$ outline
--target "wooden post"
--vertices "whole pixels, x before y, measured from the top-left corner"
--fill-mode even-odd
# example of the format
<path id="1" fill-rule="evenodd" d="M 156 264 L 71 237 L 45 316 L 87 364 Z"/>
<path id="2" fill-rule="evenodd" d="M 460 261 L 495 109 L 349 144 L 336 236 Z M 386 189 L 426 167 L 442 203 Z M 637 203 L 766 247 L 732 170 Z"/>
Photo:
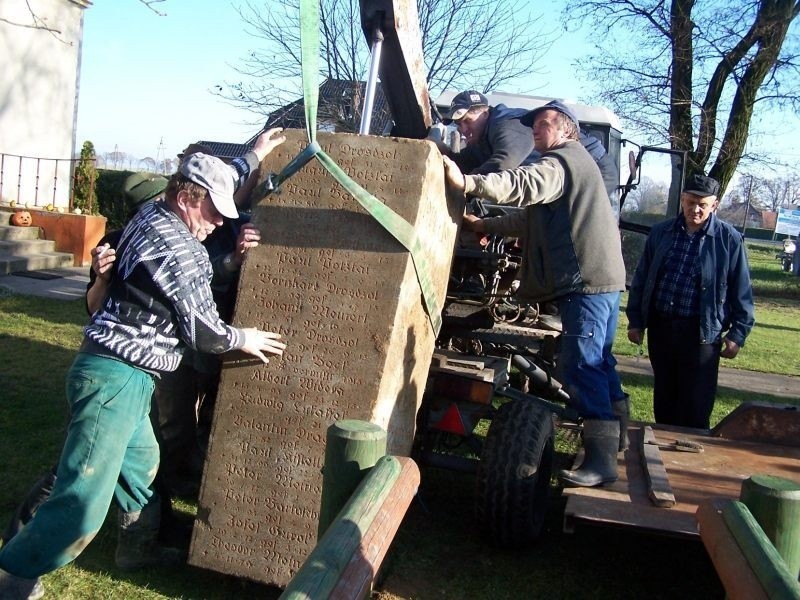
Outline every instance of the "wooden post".
<path id="1" fill-rule="evenodd" d="M 383 456 L 366 476 L 281 595 L 281 600 L 354 600 L 368 597 L 375 576 L 407 510 L 418 488 L 420 479 L 419 471 L 413 460 L 405 457 Z"/>
<path id="2" fill-rule="evenodd" d="M 321 539 L 328 527 L 353 493 L 366 474 L 386 452 L 387 433 L 376 424 L 358 420 L 341 420 L 330 426 L 327 431 L 325 458 L 323 472 L 321 504 L 317 539 Z"/>
<path id="3" fill-rule="evenodd" d="M 740 495 L 741 502 L 746 505 L 785 562 L 789 571 L 797 580 L 800 573 L 800 483 L 778 477 L 766 475 L 754 475 L 743 482 Z"/>

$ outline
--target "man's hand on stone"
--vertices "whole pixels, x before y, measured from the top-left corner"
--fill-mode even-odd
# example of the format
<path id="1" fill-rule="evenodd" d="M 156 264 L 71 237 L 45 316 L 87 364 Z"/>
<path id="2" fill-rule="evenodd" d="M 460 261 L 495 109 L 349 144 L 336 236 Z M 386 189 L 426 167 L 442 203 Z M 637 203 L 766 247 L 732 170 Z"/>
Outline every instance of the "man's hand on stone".
<path id="1" fill-rule="evenodd" d="M 285 135 L 280 135 L 284 128 L 272 128 L 259 135 L 252 149 L 258 158 L 259 162 L 270 153 L 279 145 L 283 143 L 286 139 Z"/>
<path id="2" fill-rule="evenodd" d="M 241 350 L 258 358 L 266 365 L 269 361 L 265 353 L 273 355 L 281 356 L 287 345 L 280 341 L 281 335 L 277 333 L 263 331 L 256 328 L 244 328 L 245 343 Z"/>
<path id="3" fill-rule="evenodd" d="M 115 249 L 111 248 L 107 242 L 106 244 L 93 248 L 90 252 L 92 259 L 91 267 L 98 278 L 107 281 L 111 280 L 113 265 L 116 259 Z"/>
<path id="4" fill-rule="evenodd" d="M 739 345 L 725 336 L 722 340 L 722 345 L 720 355 L 722 358 L 731 359 L 735 358 L 738 353 L 740 349 Z"/>
<path id="5" fill-rule="evenodd" d="M 445 169 L 445 176 L 447 184 L 456 191 L 464 192 L 466 184 L 465 176 L 453 160 L 445 156 L 442 156 Z"/>
<path id="6" fill-rule="evenodd" d="M 237 238 L 236 247 L 233 256 L 234 262 L 239 266 L 243 264 L 244 257 L 249 249 L 255 247 L 259 244 L 261 238 L 260 231 L 256 226 L 250 223 L 244 223 L 241 228 Z"/>

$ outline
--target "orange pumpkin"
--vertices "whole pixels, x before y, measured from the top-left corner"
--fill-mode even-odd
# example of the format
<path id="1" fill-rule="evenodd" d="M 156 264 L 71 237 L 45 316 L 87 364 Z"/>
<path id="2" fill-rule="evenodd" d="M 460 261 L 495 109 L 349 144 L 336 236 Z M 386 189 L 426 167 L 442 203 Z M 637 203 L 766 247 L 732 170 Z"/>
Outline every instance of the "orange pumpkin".
<path id="1" fill-rule="evenodd" d="M 30 211 L 16 211 L 11 217 L 10 221 L 12 225 L 23 227 L 29 227 L 32 223 L 32 219 Z"/>

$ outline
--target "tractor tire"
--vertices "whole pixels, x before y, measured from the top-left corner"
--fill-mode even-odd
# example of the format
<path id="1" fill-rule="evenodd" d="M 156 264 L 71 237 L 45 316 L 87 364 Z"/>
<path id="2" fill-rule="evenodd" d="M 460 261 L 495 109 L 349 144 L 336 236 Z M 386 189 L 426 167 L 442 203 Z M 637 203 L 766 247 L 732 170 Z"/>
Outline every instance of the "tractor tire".
<path id="1" fill-rule="evenodd" d="M 477 474 L 476 517 L 483 533 L 492 544 L 504 547 L 521 547 L 532 543 L 540 534 L 545 518 L 554 453 L 554 430 L 552 413 L 532 402 L 516 400 L 502 405 L 494 416 L 487 434 Z"/>

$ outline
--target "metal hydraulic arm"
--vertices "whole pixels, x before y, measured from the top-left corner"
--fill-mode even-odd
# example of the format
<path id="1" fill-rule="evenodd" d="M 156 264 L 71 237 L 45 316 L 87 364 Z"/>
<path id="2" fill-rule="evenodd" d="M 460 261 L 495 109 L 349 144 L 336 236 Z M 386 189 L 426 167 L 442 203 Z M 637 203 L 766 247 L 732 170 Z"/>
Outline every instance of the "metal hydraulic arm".
<path id="1" fill-rule="evenodd" d="M 415 0 L 360 0 L 361 25 L 372 52 L 372 59 L 366 91 L 361 133 L 367 133 L 373 105 L 376 82 L 375 73 L 379 75 L 384 94 L 389 104 L 395 125 L 391 133 L 395 136 L 416 139 L 424 139 L 431 124 L 430 103 L 426 79 L 418 14 Z"/>

